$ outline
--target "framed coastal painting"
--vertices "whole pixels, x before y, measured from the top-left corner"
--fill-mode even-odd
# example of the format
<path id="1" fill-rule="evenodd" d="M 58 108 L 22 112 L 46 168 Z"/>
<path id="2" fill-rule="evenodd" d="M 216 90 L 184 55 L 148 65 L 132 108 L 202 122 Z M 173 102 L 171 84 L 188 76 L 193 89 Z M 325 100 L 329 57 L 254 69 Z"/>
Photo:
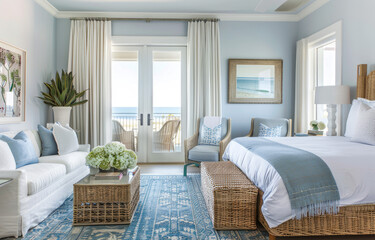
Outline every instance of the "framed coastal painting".
<path id="1" fill-rule="evenodd" d="M 240 59 L 229 59 L 229 103 L 241 103 L 264 104 L 282 104 L 282 80 L 283 60 L 262 60 Z"/>
<path id="2" fill-rule="evenodd" d="M 0 41 L 0 124 L 25 122 L 25 106 L 26 62 L 26 51 L 23 50 L 8 44 L 4 42 Z"/>

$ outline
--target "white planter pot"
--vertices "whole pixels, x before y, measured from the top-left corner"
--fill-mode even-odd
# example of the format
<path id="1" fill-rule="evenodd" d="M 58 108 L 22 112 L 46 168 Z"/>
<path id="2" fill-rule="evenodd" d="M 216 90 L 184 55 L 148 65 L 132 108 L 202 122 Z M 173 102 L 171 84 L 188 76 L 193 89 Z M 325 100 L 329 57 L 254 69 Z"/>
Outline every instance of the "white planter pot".
<path id="1" fill-rule="evenodd" d="M 63 125 L 69 125 L 70 121 L 70 115 L 72 107 L 53 107 L 54 118 L 54 122 L 58 122 L 62 124 Z"/>

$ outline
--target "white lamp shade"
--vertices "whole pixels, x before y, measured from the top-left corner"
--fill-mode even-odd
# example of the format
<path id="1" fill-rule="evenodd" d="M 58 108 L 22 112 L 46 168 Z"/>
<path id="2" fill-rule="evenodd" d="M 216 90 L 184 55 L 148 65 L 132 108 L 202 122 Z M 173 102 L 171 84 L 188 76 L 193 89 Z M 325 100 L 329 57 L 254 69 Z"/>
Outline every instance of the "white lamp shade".
<path id="1" fill-rule="evenodd" d="M 315 104 L 350 104 L 350 88 L 349 86 L 345 86 L 339 85 L 341 86 L 322 86 L 316 87 L 315 92 Z"/>

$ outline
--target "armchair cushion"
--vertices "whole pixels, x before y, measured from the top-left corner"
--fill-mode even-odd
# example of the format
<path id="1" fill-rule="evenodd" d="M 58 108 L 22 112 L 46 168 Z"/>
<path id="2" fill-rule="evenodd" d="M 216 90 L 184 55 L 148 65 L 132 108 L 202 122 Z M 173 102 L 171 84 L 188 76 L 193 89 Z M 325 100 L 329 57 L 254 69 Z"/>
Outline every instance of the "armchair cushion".
<path id="1" fill-rule="evenodd" d="M 220 141 L 224 138 L 227 133 L 228 129 L 227 119 L 226 118 L 218 117 L 205 117 L 200 119 L 199 134 L 198 144 L 203 145 L 213 145 L 218 146 Z"/>
<path id="2" fill-rule="evenodd" d="M 281 137 L 282 125 L 274 127 L 269 127 L 261 123 L 260 124 L 259 129 L 259 133 L 258 137 Z"/>
<path id="3" fill-rule="evenodd" d="M 288 119 L 276 119 L 258 118 L 254 118 L 254 128 L 252 136 L 256 137 L 259 136 L 260 130 L 260 125 L 261 123 L 265 125 L 270 128 L 273 128 L 281 126 L 281 131 L 280 136 L 284 137 L 287 136 L 288 132 Z"/>
<path id="4" fill-rule="evenodd" d="M 205 145 L 197 145 L 189 151 L 188 155 L 188 159 L 194 161 L 202 162 L 205 161 L 219 161 L 219 146 Z"/>

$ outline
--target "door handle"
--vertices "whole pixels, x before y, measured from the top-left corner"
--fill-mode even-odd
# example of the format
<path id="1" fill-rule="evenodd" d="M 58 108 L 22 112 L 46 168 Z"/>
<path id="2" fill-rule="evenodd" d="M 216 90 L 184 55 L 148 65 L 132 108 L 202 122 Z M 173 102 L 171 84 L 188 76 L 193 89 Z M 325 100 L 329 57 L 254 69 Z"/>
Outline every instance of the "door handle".
<path id="1" fill-rule="evenodd" d="M 140 125 L 143 126 L 143 114 L 140 114 L 140 119 L 139 117 L 140 123 Z"/>
<path id="2" fill-rule="evenodd" d="M 148 114 L 147 117 L 147 124 L 149 127 L 151 123 L 151 119 L 152 121 L 153 119 L 152 120 L 150 114 Z"/>

